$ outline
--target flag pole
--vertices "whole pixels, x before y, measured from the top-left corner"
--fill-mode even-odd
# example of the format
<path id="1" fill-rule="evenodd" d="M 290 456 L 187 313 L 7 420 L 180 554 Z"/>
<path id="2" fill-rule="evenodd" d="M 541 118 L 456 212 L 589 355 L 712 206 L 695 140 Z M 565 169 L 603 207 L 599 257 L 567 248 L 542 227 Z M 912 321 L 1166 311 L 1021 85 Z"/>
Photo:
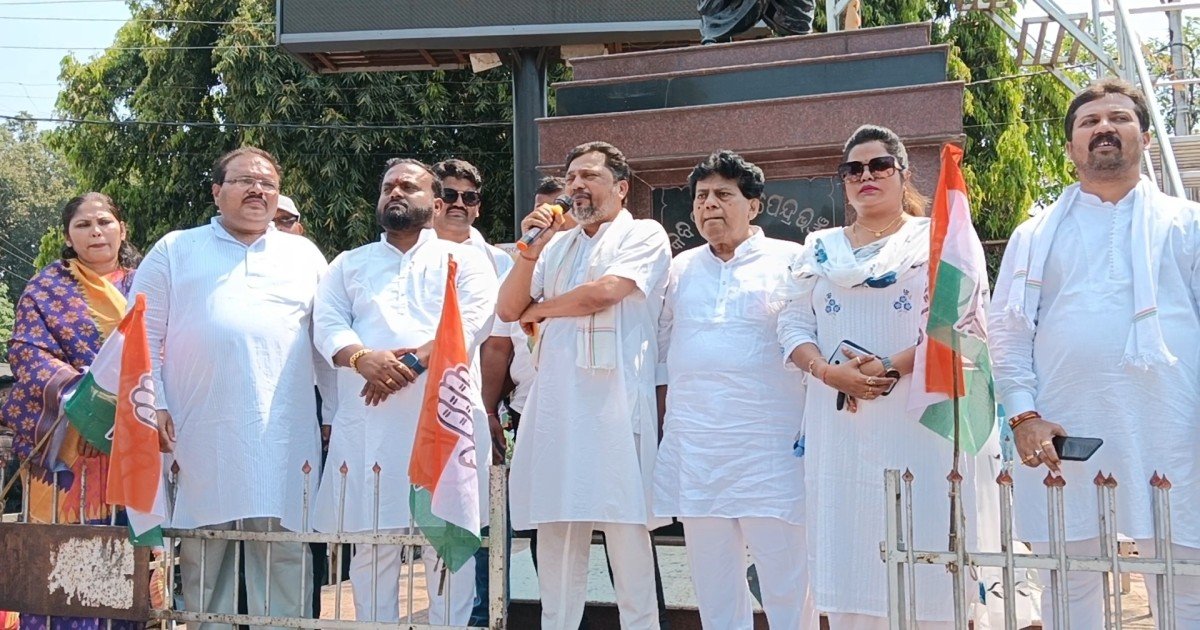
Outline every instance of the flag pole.
<path id="1" fill-rule="evenodd" d="M 961 486 L 962 476 L 960 470 L 961 448 L 960 436 L 961 418 L 960 403 L 961 391 L 959 377 L 962 370 L 962 360 L 955 341 L 952 348 L 951 358 L 953 419 L 953 463 L 950 475 L 950 495 L 949 551 L 955 554 L 958 560 L 954 563 L 953 590 L 956 627 L 965 628 L 966 600 L 964 573 L 966 569 L 964 559 L 963 525 L 961 507 Z"/>

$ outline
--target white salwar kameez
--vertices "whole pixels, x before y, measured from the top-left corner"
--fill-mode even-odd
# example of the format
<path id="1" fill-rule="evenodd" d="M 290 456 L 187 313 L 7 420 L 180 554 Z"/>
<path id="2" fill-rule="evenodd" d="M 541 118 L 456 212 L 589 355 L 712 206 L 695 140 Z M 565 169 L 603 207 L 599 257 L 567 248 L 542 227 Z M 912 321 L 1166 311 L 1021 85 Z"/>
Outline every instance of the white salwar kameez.
<path id="1" fill-rule="evenodd" d="M 465 337 L 471 354 L 486 334 L 484 327 L 493 313 L 498 283 L 491 265 L 475 248 L 438 239 L 432 229 L 425 229 L 409 252 L 402 252 L 386 242 L 386 238 L 339 255 L 320 284 L 314 314 L 314 340 L 319 351 L 329 362 L 340 349 L 358 344 L 371 349 L 416 348 L 433 339 L 441 314 L 450 255 L 458 264 L 456 283 Z M 369 408 L 359 394 L 365 379 L 349 368 L 338 369 L 339 400 L 326 468 L 316 500 L 317 512 L 313 527 L 324 532 L 357 532 L 373 530 L 405 531 L 411 528 L 408 467 L 428 375 L 424 374 L 377 406 Z M 388 546 L 358 545 L 357 569 L 351 576 L 360 618 L 393 621 L 399 619 L 394 596 L 381 594 L 399 588 L 392 576 L 400 555 Z M 490 461 L 490 438 L 477 387 L 472 400 L 477 461 L 479 465 L 482 520 L 487 521 L 487 466 Z M 474 588 L 455 588 L 455 582 L 474 582 L 473 559 L 450 576 L 450 593 L 464 593 L 462 602 L 451 601 L 451 625 L 466 625 Z M 373 578 L 369 555 L 378 555 L 381 580 L 374 610 L 369 588 Z M 376 484 L 372 467 L 379 464 L 378 515 L 375 521 Z M 427 584 L 434 594 L 439 589 L 435 578 Z M 348 471 L 343 479 L 340 469 L 344 464 Z M 434 553 L 428 546 L 423 553 Z"/>
<path id="2" fill-rule="evenodd" d="M 1133 191 L 1116 205 L 1080 191 L 1053 236 L 1045 264 L 1039 309 L 1031 314 L 1035 329 L 1003 312 L 1018 264 L 1011 250 L 1006 253 L 996 284 L 990 328 L 997 389 L 1008 417 L 1033 409 L 1074 436 L 1102 438 L 1104 444 L 1088 462 L 1063 461 L 1066 540 L 1080 542 L 1088 555 L 1098 554 L 1097 496 L 1092 480 L 1099 470 L 1118 479 L 1116 528 L 1120 533 L 1140 541 L 1154 538 L 1150 478 L 1156 471 L 1171 479 L 1172 540 L 1179 545 L 1200 550 L 1200 217 L 1200 206 L 1156 193 L 1147 202 L 1146 211 L 1169 223 L 1159 258 L 1151 261 L 1163 341 L 1177 360 L 1176 364 L 1152 363 L 1147 369 L 1123 361 L 1134 312 L 1132 224 Z M 1016 536 L 1036 544 L 1048 542 L 1044 467 L 1015 466 L 1014 476 Z M 1180 627 L 1200 628 L 1200 578 L 1175 578 L 1177 594 L 1192 593 L 1191 618 L 1179 617 Z M 1072 618 L 1101 607 L 1098 588 Z M 1034 219 L 1020 226 L 1013 239 L 1030 237 Z M 1073 596 L 1086 590 L 1072 587 Z"/>
<path id="3" fill-rule="evenodd" d="M 788 363 L 777 340 L 777 320 L 785 302 L 778 295 L 803 251 L 799 244 L 768 238 L 755 226 L 752 235 L 737 247 L 728 262 L 715 257 L 707 243 L 680 254 L 673 261 L 660 327 L 659 353 L 666 358 L 667 410 L 655 473 L 654 513 L 661 517 L 678 517 L 683 521 L 692 579 L 705 628 L 753 629 L 752 607 L 745 575 L 747 545 L 751 551 L 762 588 L 764 609 L 773 628 L 816 628 L 815 617 L 806 619 L 807 555 L 805 551 L 803 460 L 795 454 L 794 444 L 802 434 L 805 387 L 803 371 Z"/>
<path id="4" fill-rule="evenodd" d="M 885 539 L 884 474 L 886 469 L 910 470 L 915 476 L 913 503 L 915 546 L 919 549 L 946 549 L 950 507 L 945 479 L 953 465 L 953 444 L 910 417 L 907 410 L 911 376 L 904 376 L 888 396 L 859 401 L 857 413 L 836 409 L 837 391 L 814 378 L 809 380 L 805 410 L 806 445 L 805 470 L 810 583 L 817 610 L 837 619 L 856 628 L 887 628 L 886 569 L 879 556 L 879 542 Z M 878 289 L 861 284 L 848 287 L 830 281 L 816 263 L 807 294 L 788 303 L 780 317 L 780 342 L 787 357 L 802 343 L 815 343 L 827 360 L 845 339 L 881 356 L 891 356 L 916 344 L 924 326 L 928 277 L 928 219 L 909 219 L 899 232 L 873 245 L 886 248 L 890 239 L 907 239 L 912 247 L 925 247 L 910 267 L 895 270 L 895 282 Z M 951 578 L 941 566 L 917 566 L 917 619 L 923 622 L 950 622 L 954 613 Z M 978 549 L 972 526 L 977 524 L 974 479 L 978 468 L 990 484 L 998 448 L 994 438 L 977 457 L 963 456 L 959 468 L 965 479 L 963 508 L 968 525 L 968 549 Z M 809 234 L 806 257 L 815 255 L 817 239 L 827 248 L 848 251 L 851 245 L 840 227 Z"/>
<path id="5" fill-rule="evenodd" d="M 240 242 L 214 217 L 209 225 L 170 233 L 155 244 L 141 265 L 130 292 L 146 294 L 146 324 L 159 408 L 171 412 L 177 440 L 173 457 L 179 468 L 171 525 L 180 528 L 215 527 L 229 530 L 240 519 L 246 528 L 299 530 L 302 526 L 305 485 L 314 491 L 317 479 L 303 474 L 305 462 L 316 468 L 320 460 L 320 441 L 313 388 L 315 356 L 310 341 L 312 301 L 327 262 L 309 240 L 270 228 L 249 246 Z M 237 581 L 235 546 L 210 542 L 201 572 L 199 541 L 185 541 L 182 552 L 184 592 L 189 609 L 210 612 L 232 613 Z M 311 589 L 311 572 L 301 566 L 310 561 L 307 544 L 275 543 L 271 558 L 272 614 L 296 615 L 306 611 L 311 598 L 297 591 L 296 584 Z M 264 543 L 246 543 L 247 575 L 265 575 L 266 559 Z M 249 602 L 251 614 L 266 614 L 262 598 Z"/>
<path id="6" fill-rule="evenodd" d="M 587 369 L 577 366 L 577 318 L 551 318 L 542 323 L 538 374 L 525 406 L 512 463 L 509 492 L 514 529 L 539 529 L 539 580 L 543 611 L 542 628 L 572 630 L 578 626 L 584 592 L 579 583 L 586 579 L 587 542 L 593 528 L 606 530 L 623 625 L 633 628 L 657 627 L 654 569 L 647 530 L 665 523 L 654 519 L 650 508 L 652 473 L 658 443 L 655 386 L 658 323 L 671 258 L 668 237 L 658 222 L 632 219 L 622 210 L 631 226 L 621 226 L 624 234 L 603 260 L 593 260 L 591 253 L 615 223 L 605 223 L 593 237 L 582 234 L 575 260 L 567 261 L 571 289 L 591 277 L 610 275 L 632 280 L 638 288 L 616 305 L 616 370 Z M 547 258 L 554 256 L 553 248 L 570 246 L 569 238 L 557 238 L 543 252 L 533 272 L 531 298 L 543 298 Z"/>

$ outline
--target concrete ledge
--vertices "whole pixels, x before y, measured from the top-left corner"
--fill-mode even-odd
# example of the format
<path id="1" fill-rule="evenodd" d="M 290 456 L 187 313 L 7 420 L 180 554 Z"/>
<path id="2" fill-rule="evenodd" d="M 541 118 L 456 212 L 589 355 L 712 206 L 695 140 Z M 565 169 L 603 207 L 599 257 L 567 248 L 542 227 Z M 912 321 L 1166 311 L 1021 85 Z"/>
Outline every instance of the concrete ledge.
<path id="1" fill-rule="evenodd" d="M 576 58 L 572 60 L 575 80 L 623 77 L 735 65 L 757 63 L 922 46 L 930 44 L 931 23 L 916 23 L 901 25 L 839 32 L 744 41 L 712 45 Z"/>

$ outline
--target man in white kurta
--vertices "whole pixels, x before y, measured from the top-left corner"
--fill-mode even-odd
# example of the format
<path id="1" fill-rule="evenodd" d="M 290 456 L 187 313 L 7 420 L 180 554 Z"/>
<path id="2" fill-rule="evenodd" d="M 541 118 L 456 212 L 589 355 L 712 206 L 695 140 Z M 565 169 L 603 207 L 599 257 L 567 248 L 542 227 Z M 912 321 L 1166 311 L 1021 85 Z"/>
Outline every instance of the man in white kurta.
<path id="1" fill-rule="evenodd" d="M 316 529 L 327 532 L 414 532 L 409 505 L 409 464 L 427 376 L 416 376 L 399 364 L 400 356 L 412 350 L 425 366 L 441 315 L 450 255 L 459 263 L 456 281 L 460 310 L 469 352 L 473 353 L 494 310 L 497 281 L 490 264 L 473 248 L 437 238 L 434 230 L 424 228 L 431 214 L 443 210 L 436 193 L 439 181 L 427 166 L 411 160 L 393 162 L 385 173 L 377 213 L 385 232 L 379 241 L 339 255 L 320 284 L 314 311 L 314 341 L 320 353 L 338 368 L 339 401 L 326 469 L 317 498 Z M 350 565 L 357 619 L 392 623 L 400 619 L 399 584 L 402 566 L 400 545 L 359 545 Z M 432 624 L 466 625 L 474 599 L 474 560 L 446 576 L 444 588 L 438 584 L 443 570 L 433 547 L 423 548 Z M 486 478 L 490 447 L 485 421 L 476 415 L 474 428 L 481 493 L 481 514 L 486 517 Z M 472 407 L 480 408 L 478 388 L 472 388 Z M 364 388 L 374 388 L 382 395 L 360 395 Z M 378 389 L 391 381 L 389 390 Z"/>
<path id="2" fill-rule="evenodd" d="M 514 263 L 511 256 L 499 248 L 488 243 L 482 233 L 473 226 L 482 208 L 482 194 L 483 178 L 478 168 L 464 160 L 452 158 L 434 164 L 431 169 L 442 181 L 443 210 L 435 214 L 431 224 L 439 238 L 475 247 L 489 261 L 498 279 L 502 279 Z M 504 462 L 506 438 L 497 412 L 502 390 L 507 379 L 511 343 L 507 335 L 497 336 L 493 331 L 480 345 L 478 369 L 471 372 L 484 404 L 473 409 L 488 426 L 491 434 L 493 459 L 498 462 Z M 475 601 L 469 625 L 487 625 L 488 609 L 488 548 L 482 547 L 475 553 Z M 485 329 L 490 331 L 496 322 L 494 316 Z"/>
<path id="3" fill-rule="evenodd" d="M 1150 478 L 1156 471 L 1172 480 L 1171 509 L 1175 559 L 1200 557 L 1200 382 L 1200 206 L 1162 193 L 1139 175 L 1143 148 L 1148 140 L 1145 98 L 1127 83 L 1111 81 L 1093 85 L 1077 96 L 1068 112 L 1069 153 L 1081 181 L 1068 187 L 1055 204 L 1019 226 L 1008 246 L 996 284 L 990 327 L 997 389 L 1012 424 L 1019 458 L 1025 463 L 1014 473 L 1016 534 L 1041 554 L 1049 551 L 1043 465 L 1061 471 L 1064 481 L 1067 550 L 1074 555 L 1100 555 L 1097 496 L 1092 480 L 1099 470 L 1118 479 L 1116 530 L 1135 539 L 1142 557 L 1155 554 Z M 1101 573 L 1068 573 L 1070 628 L 1104 628 Z M 1174 577 L 1177 628 L 1200 628 L 1200 577 Z M 1102 438 L 1104 443 L 1088 462 L 1059 461 L 1050 440 L 1055 435 Z M 1053 627 L 1049 595 L 1043 597 L 1043 622 Z M 1151 602 L 1155 602 L 1155 579 L 1146 576 Z"/>
<path id="4" fill-rule="evenodd" d="M 147 295 L 147 331 L 158 397 L 161 441 L 179 466 L 176 497 L 171 520 L 172 527 L 230 529 L 239 521 L 244 530 L 301 530 L 309 518 L 303 512 L 305 490 L 316 491 L 316 475 L 303 472 L 305 465 L 319 467 L 320 447 L 314 392 L 314 356 L 310 341 L 312 300 L 326 264 L 320 252 L 308 239 L 276 230 L 270 224 L 277 207 L 279 173 L 269 153 L 245 147 L 222 157 L 214 168 L 213 195 L 220 213 L 208 225 L 167 234 L 150 250 L 140 268 L 131 291 Z M 248 613 L 255 615 L 307 616 L 311 601 L 311 561 L 306 544 L 276 543 L 244 543 Z M 234 614 L 238 574 L 236 544 L 185 538 L 180 551 L 186 610 Z M 264 608 L 268 557 L 270 564 L 270 610 Z"/>
<path id="5" fill-rule="evenodd" d="M 763 606 L 772 628 L 817 628 L 815 615 L 805 616 L 808 586 L 805 544 L 803 465 L 795 444 L 802 434 L 806 384 L 801 370 L 788 362 L 776 338 L 777 320 L 785 302 L 779 295 L 803 249 L 798 243 L 769 238 L 749 222 L 761 211 L 764 180 L 763 171 L 732 152 L 721 151 L 696 167 L 688 181 L 694 198 L 693 219 L 707 243 L 679 254 L 673 261 L 660 327 L 659 353 L 665 360 L 667 392 L 665 423 L 655 471 L 654 513 L 659 517 L 678 517 L 684 525 L 687 554 L 701 618 L 706 629 L 753 630 L 753 608 L 746 578 L 746 549 L 750 549 L 760 582 Z"/>
<path id="6" fill-rule="evenodd" d="M 619 150 L 605 143 L 588 143 L 573 150 L 567 162 L 567 191 L 574 199 L 573 215 L 579 225 L 550 241 L 563 219 L 542 206 L 523 221 L 523 228 L 548 227 L 523 253 L 502 286 L 497 312 L 502 320 L 541 324 L 539 345 L 534 354 L 538 372 L 523 415 L 512 464 L 510 499 L 514 529 L 538 528 L 539 580 L 543 630 L 574 630 L 579 624 L 585 601 L 588 554 L 594 528 L 605 533 L 622 627 L 636 630 L 659 627 L 649 529 L 659 524 L 650 511 L 651 475 L 658 440 L 655 398 L 656 332 L 670 259 L 668 236 L 657 222 L 635 219 L 622 207 L 629 187 L 629 167 Z"/>

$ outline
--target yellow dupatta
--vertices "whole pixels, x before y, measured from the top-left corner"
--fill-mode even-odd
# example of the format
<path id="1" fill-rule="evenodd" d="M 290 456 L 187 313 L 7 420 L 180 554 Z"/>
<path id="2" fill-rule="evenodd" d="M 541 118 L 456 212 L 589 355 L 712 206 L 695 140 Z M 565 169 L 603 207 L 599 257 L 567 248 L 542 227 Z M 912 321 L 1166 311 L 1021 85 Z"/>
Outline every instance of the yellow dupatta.
<path id="1" fill-rule="evenodd" d="M 81 438 L 73 427 L 68 426 L 58 458 L 74 472 L 76 481 L 69 490 L 58 493 L 58 523 L 76 523 L 110 518 L 110 510 L 105 500 L 109 457 L 82 458 L 78 454 Z M 100 275 L 76 259 L 68 259 L 64 264 L 78 284 L 87 306 L 88 314 L 97 328 L 103 343 L 124 317 L 127 305 L 127 299 L 108 278 L 118 281 L 127 271 L 120 269 L 107 277 Z M 29 516 L 32 522 L 52 522 L 56 493 L 53 485 L 36 478 L 30 478 Z M 81 515 L 81 504 L 86 506 L 86 513 Z M 86 478 L 86 485 L 80 482 Z"/>

